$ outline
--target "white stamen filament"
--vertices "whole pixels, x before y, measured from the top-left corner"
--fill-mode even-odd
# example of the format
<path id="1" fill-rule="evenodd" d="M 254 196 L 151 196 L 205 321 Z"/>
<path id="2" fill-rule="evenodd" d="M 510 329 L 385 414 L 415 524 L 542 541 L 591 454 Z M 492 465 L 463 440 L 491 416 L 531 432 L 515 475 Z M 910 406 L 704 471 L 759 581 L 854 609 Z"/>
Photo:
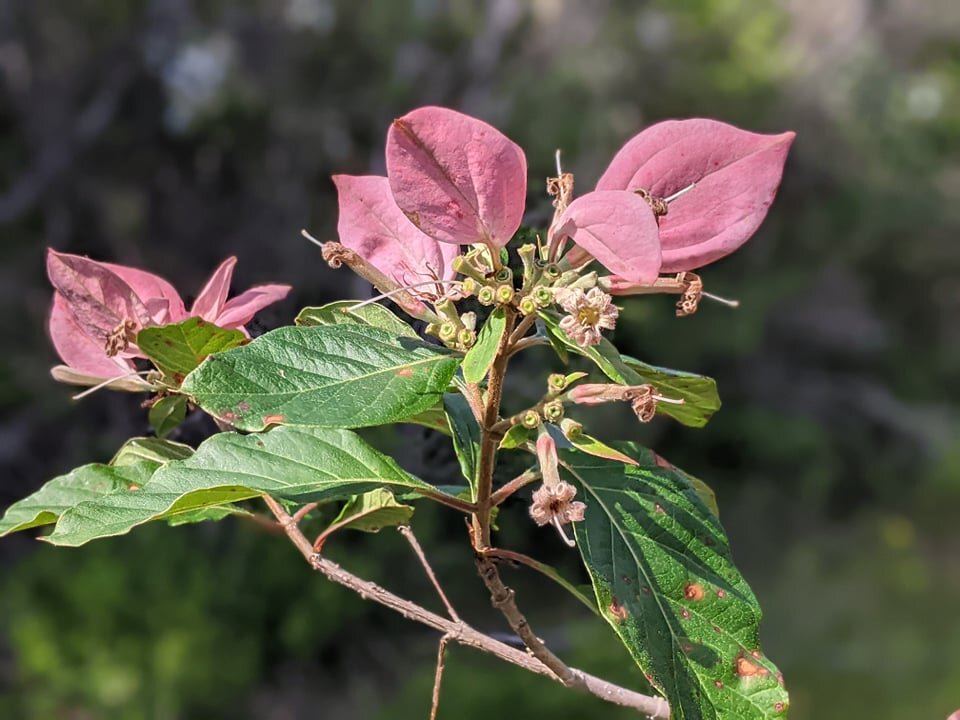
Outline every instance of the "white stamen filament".
<path id="1" fill-rule="evenodd" d="M 560 522 L 558 517 L 555 514 L 551 522 L 555 527 L 560 535 L 567 546 L 571 547 L 575 547 L 576 545 L 575 541 L 569 537 L 567 535 Z"/>
<path id="2" fill-rule="evenodd" d="M 152 371 L 145 371 L 133 372 L 108 379 L 92 387 L 72 396 L 72 400 L 79 400 L 120 380 L 123 380 L 138 376 L 143 376 Z"/>
<path id="3" fill-rule="evenodd" d="M 740 300 L 729 299 L 706 292 L 700 294 L 704 297 L 733 308 L 737 308 L 740 304 Z"/>
<path id="4" fill-rule="evenodd" d="M 668 204 L 675 200 L 696 187 L 696 183 L 693 183 L 688 186 L 682 189 L 668 197 L 664 198 L 664 202 Z"/>
<path id="5" fill-rule="evenodd" d="M 306 229 L 301 229 L 301 235 L 306 239 L 317 246 L 322 248 L 324 244 L 311 235 Z"/>
<path id="6" fill-rule="evenodd" d="M 682 398 L 670 398 L 655 394 L 652 396 L 657 402 L 662 403 L 680 405 L 685 403 L 685 400 Z"/>
<path id="7" fill-rule="evenodd" d="M 462 281 L 456 280 L 450 280 L 446 281 L 438 280 L 429 280 L 408 285 L 374 297 L 370 299 L 344 309 L 345 312 L 351 312 L 358 309 L 377 302 L 382 299 L 386 299 L 415 288 L 426 286 L 444 285 L 463 286 Z"/>
<path id="8" fill-rule="evenodd" d="M 555 159 L 557 175 L 558 178 L 562 177 L 563 174 L 561 164 L 561 151 L 558 147 L 555 152 Z"/>

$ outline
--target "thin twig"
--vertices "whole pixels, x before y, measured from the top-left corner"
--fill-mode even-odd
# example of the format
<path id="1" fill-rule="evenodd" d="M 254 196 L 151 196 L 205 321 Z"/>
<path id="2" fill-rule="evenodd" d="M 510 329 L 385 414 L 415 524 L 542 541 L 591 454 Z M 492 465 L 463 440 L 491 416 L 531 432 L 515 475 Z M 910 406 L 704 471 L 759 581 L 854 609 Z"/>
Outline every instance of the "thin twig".
<path id="1" fill-rule="evenodd" d="M 539 470 L 529 469 L 507 483 L 492 494 L 491 499 L 493 506 L 498 506 L 520 489 L 540 478 Z"/>
<path id="2" fill-rule="evenodd" d="M 439 704 L 441 684 L 444 668 L 444 658 L 447 644 L 451 638 L 450 635 L 443 635 L 439 643 L 431 705 L 430 720 L 436 720 Z"/>
<path id="3" fill-rule="evenodd" d="M 523 339 L 529 329 L 536 322 L 537 316 L 536 314 L 530 314 L 522 319 L 517 325 L 516 329 L 511 334 L 508 343 L 508 349 L 514 345 L 520 340 Z"/>
<path id="4" fill-rule="evenodd" d="M 262 497 L 288 537 L 311 567 L 335 583 L 354 591 L 362 597 L 394 610 L 407 618 L 440 631 L 459 644 L 480 650 L 531 672 L 559 681 L 558 677 L 539 660 L 525 652 L 509 646 L 482 633 L 464 623 L 459 623 L 432 612 L 392 593 L 372 582 L 364 580 L 348 572 L 335 563 L 313 552 L 312 545 L 280 503 L 268 496 Z M 669 704 L 664 699 L 640 694 L 578 670 L 574 670 L 583 680 L 582 690 L 610 703 L 634 709 L 656 720 L 669 720 Z"/>
<path id="5" fill-rule="evenodd" d="M 444 592 L 436 576 L 410 526 L 402 525 L 397 528 L 410 545 L 420 562 L 426 574 L 444 605 L 451 619 L 457 622 L 461 622 L 460 618 Z"/>
<path id="6" fill-rule="evenodd" d="M 514 343 L 507 352 L 507 356 L 511 356 L 528 348 L 546 344 L 549 342 L 546 338 L 535 335 L 521 338 Z"/>
<path id="7" fill-rule="evenodd" d="M 319 502 L 311 502 L 298 509 L 292 516 L 295 522 L 299 524 L 307 515 L 319 506 Z"/>

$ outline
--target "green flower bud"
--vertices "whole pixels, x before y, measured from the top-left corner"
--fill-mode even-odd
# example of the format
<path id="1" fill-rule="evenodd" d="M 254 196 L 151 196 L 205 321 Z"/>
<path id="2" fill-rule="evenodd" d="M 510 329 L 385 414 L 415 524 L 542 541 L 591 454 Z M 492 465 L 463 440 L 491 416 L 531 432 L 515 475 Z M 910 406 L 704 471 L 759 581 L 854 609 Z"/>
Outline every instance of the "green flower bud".
<path id="1" fill-rule="evenodd" d="M 541 308 L 547 307 L 553 303 L 553 293 L 548 288 L 540 287 L 533 292 L 533 298 L 537 306 Z"/>
<path id="2" fill-rule="evenodd" d="M 581 435 L 583 431 L 583 427 L 582 424 L 569 418 L 564 418 L 560 424 L 561 430 L 568 439 L 574 439 Z"/>
<path id="3" fill-rule="evenodd" d="M 460 330 L 456 337 L 458 341 L 464 348 L 468 349 L 474 345 L 476 341 L 476 332 L 465 328 Z"/>
<path id="4" fill-rule="evenodd" d="M 452 341 L 458 335 L 458 327 L 452 322 L 447 321 L 441 324 L 439 332 L 439 338 L 445 342 Z"/>
<path id="5" fill-rule="evenodd" d="M 520 301 L 519 306 L 520 312 L 524 315 L 528 315 L 536 313 L 537 309 L 537 305 L 533 298 L 529 296 L 525 296 Z"/>
<path id="6" fill-rule="evenodd" d="M 462 282 L 461 291 L 463 295 L 468 297 L 476 294 L 480 287 L 480 285 L 473 277 L 466 277 Z"/>
<path id="7" fill-rule="evenodd" d="M 565 375 L 561 373 L 553 373 L 548 376 L 547 382 L 549 391 L 553 393 L 558 393 L 563 391 L 566 387 L 567 383 L 567 379 Z"/>
<path id="8" fill-rule="evenodd" d="M 428 323 L 425 329 L 425 333 L 430 336 L 439 337 L 440 328 L 440 324 L 431 322 L 432 323 Z"/>
<path id="9" fill-rule="evenodd" d="M 496 291 L 496 302 L 500 304 L 508 304 L 513 300 L 515 293 L 514 288 L 510 285 L 499 285 Z"/>
<path id="10" fill-rule="evenodd" d="M 553 423 L 556 423 L 562 419 L 564 414 L 564 407 L 562 401 L 558 400 L 547 402 L 543 407 L 543 413 L 546 420 Z"/>
<path id="11" fill-rule="evenodd" d="M 556 263 L 550 263 L 544 266 L 543 272 L 545 277 L 551 280 L 555 280 L 559 279 L 562 273 L 561 269 Z"/>
<path id="12" fill-rule="evenodd" d="M 498 283 L 508 283 L 512 281 L 513 275 L 512 270 L 508 267 L 503 267 L 495 273 L 494 280 Z"/>
<path id="13" fill-rule="evenodd" d="M 532 429 L 536 428 L 540 425 L 541 421 L 540 415 L 534 410 L 527 410 L 524 414 L 520 423 L 525 427 Z"/>
<path id="14" fill-rule="evenodd" d="M 496 300 L 496 291 L 491 286 L 484 286 L 477 292 L 477 299 L 480 304 L 486 306 L 492 305 Z"/>

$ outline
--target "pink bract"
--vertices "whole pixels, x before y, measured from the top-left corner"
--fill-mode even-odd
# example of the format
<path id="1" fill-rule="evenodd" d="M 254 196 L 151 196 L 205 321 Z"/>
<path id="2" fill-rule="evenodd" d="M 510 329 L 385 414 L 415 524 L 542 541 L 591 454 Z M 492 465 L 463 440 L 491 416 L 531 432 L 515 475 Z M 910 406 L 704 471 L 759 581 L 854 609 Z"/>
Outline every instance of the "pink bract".
<path id="1" fill-rule="evenodd" d="M 550 241 L 567 236 L 612 272 L 634 283 L 651 283 L 658 277 L 661 265 L 661 251 L 656 218 L 648 203 L 635 193 L 622 191 L 594 191 L 575 199 L 565 210 L 550 229 Z"/>
<path id="2" fill-rule="evenodd" d="M 198 316 L 222 327 L 242 329 L 258 310 L 286 296 L 290 288 L 284 285 L 268 285 L 256 287 L 230 300 L 226 296 L 236 259 L 228 258 L 215 272 L 189 313 L 185 309 L 183 301 L 170 283 L 160 277 L 139 269 L 94 261 L 84 257 L 57 252 L 50 249 L 47 258 L 48 275 L 55 290 L 48 327 L 55 348 L 66 366 L 53 369 L 58 379 L 79 384 L 90 384 L 132 373 L 136 369 L 131 358 L 143 357 L 136 346 L 130 345 L 112 358 L 106 351 L 107 340 L 121 329 L 132 335 L 144 327 L 175 323 L 191 316 Z M 124 389 L 142 389 L 143 382 L 134 382 Z"/>
<path id="3" fill-rule="evenodd" d="M 410 222 L 394 201 L 387 177 L 336 175 L 333 179 L 338 191 L 339 208 L 338 231 L 340 242 L 354 251 L 401 287 L 436 279 L 449 280 L 456 275 L 450 264 L 459 253 L 459 246 L 438 242 L 421 231 Z"/>
<path id="4" fill-rule="evenodd" d="M 597 184 L 597 190 L 648 190 L 654 197 L 667 198 L 693 184 L 697 186 L 669 203 L 669 213 L 659 221 L 663 263 L 660 271 L 669 273 L 695 269 L 712 262 L 734 251 L 750 238 L 764 219 L 781 179 L 787 153 L 795 136 L 793 132 L 771 135 L 748 132 L 724 123 L 707 119 L 664 121 L 644 130 L 623 146 Z"/>
<path id="5" fill-rule="evenodd" d="M 395 120 L 388 131 L 386 153 L 387 171 L 395 202 L 415 226 L 437 241 L 459 245 L 483 243 L 493 248 L 503 247 L 518 229 L 522 219 L 526 196 L 527 172 L 526 159 L 521 149 L 500 132 L 485 122 L 446 108 L 423 107 Z"/>

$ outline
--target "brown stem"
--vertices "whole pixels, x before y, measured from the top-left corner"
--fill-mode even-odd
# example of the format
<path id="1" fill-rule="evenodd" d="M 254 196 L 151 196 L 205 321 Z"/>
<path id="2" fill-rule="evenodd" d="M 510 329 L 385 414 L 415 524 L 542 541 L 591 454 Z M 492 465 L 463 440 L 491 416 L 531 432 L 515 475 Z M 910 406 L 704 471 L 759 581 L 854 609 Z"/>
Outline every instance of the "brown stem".
<path id="1" fill-rule="evenodd" d="M 530 347 L 547 344 L 548 342 L 546 338 L 535 336 L 529 336 L 517 340 L 507 352 L 508 356 L 512 356 L 517 353 Z"/>
<path id="2" fill-rule="evenodd" d="M 533 326 L 537 318 L 536 314 L 530 314 L 522 319 L 518 324 L 515 330 L 511 333 L 508 347 L 512 347 L 524 337 L 531 326 Z"/>
<path id="3" fill-rule="evenodd" d="M 506 329 L 502 336 L 488 374 L 487 395 L 481 427 L 480 454 L 477 467 L 477 509 L 474 515 L 473 532 L 474 547 L 479 551 L 490 546 L 490 521 L 492 505 L 491 501 L 493 477 L 497 451 L 497 438 L 488 431 L 498 421 L 503 389 L 503 382 L 509 358 L 507 352 L 516 317 L 515 310 L 506 306 Z"/>
<path id="4" fill-rule="evenodd" d="M 307 515 L 319 506 L 319 502 L 311 502 L 298 509 L 293 515 L 293 520 L 299 524 Z"/>
<path id="5" fill-rule="evenodd" d="M 421 564 L 427 576 L 445 607 L 450 618 L 457 622 L 461 622 L 461 620 L 442 588 L 436 576 L 410 526 L 403 525 L 398 528 L 399 532 L 403 535 L 410 545 Z"/>
<path id="6" fill-rule="evenodd" d="M 449 635 L 444 635 L 439 642 L 434 682 L 431 704 L 430 720 L 436 720 L 439 704 L 441 684 L 444 668 L 444 661 L 446 646 L 451 638 Z"/>
<path id="7" fill-rule="evenodd" d="M 365 599 L 369 599 L 393 610 L 410 619 L 440 631 L 459 644 L 475 648 L 529 671 L 559 681 L 559 677 L 538 659 L 487 636 L 466 624 L 445 618 L 386 590 L 375 583 L 361 579 L 345 570 L 335 563 L 313 552 L 312 545 L 280 503 L 266 495 L 262 497 L 283 530 L 311 567 L 332 581 L 355 592 Z M 571 669 L 584 683 L 576 686 L 597 697 L 613 704 L 634 709 L 658 720 L 669 720 L 669 705 L 664 699 L 641 694 L 575 669 Z"/>
<path id="8" fill-rule="evenodd" d="M 491 499 L 493 506 L 497 506 L 501 504 L 508 498 L 521 488 L 539 479 L 540 475 L 539 471 L 529 469 L 504 485 L 493 493 Z"/>
<path id="9" fill-rule="evenodd" d="M 503 613 L 511 628 L 521 639 L 532 654 L 551 670 L 564 686 L 583 690 L 583 680 L 579 673 L 569 667 L 553 653 L 533 631 L 525 617 L 521 612 L 515 602 L 515 592 L 503 583 L 495 563 L 489 557 L 479 556 L 476 561 L 479 574 L 490 591 L 492 604 Z"/>

